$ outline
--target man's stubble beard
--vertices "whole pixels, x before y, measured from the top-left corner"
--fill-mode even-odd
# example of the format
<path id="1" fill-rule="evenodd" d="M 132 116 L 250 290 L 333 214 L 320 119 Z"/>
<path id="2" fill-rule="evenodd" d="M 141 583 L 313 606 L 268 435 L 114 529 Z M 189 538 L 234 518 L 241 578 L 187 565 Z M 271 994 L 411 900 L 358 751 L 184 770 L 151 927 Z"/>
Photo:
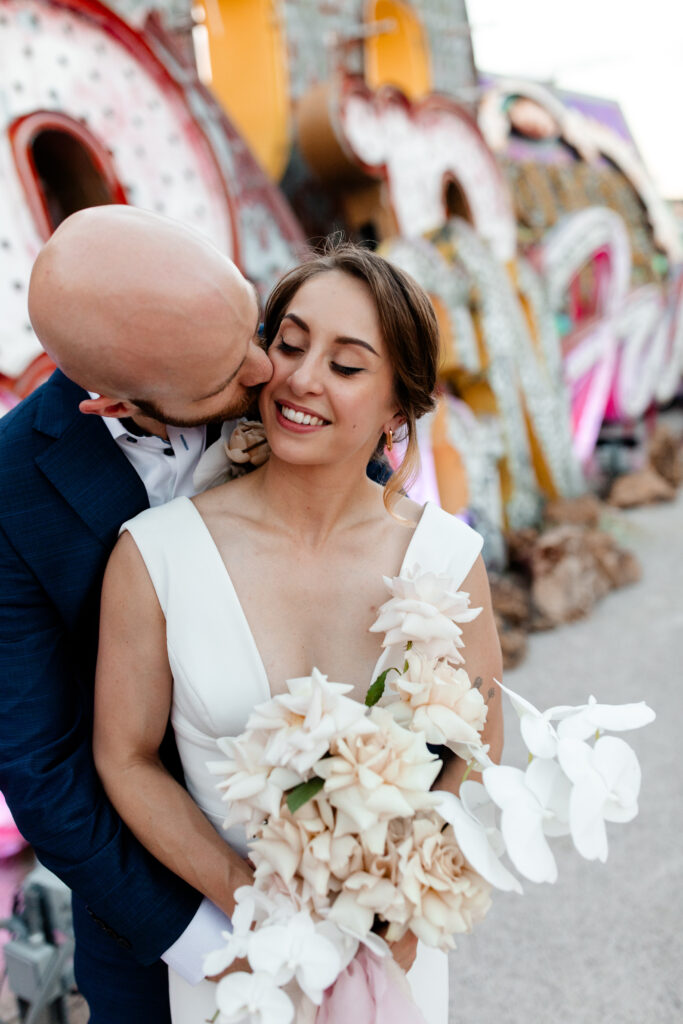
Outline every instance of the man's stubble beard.
<path id="1" fill-rule="evenodd" d="M 155 420 L 167 426 L 187 428 L 223 422 L 240 418 L 246 416 L 250 418 L 258 417 L 258 394 L 261 386 L 254 388 L 248 388 L 239 401 L 234 401 L 209 417 L 204 416 L 196 417 L 176 417 L 170 416 L 159 406 L 154 402 L 143 399 L 135 399 L 131 400 L 144 416 Z"/>

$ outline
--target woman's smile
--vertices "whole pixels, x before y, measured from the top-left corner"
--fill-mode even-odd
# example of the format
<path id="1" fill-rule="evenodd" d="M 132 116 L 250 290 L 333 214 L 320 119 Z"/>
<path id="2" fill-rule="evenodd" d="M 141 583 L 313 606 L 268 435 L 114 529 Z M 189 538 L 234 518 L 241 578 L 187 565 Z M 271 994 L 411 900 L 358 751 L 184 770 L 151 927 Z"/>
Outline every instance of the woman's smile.
<path id="1" fill-rule="evenodd" d="M 275 400 L 276 420 L 280 426 L 298 433 L 306 433 L 329 425 L 330 421 L 319 416 L 313 411 L 289 402 Z"/>

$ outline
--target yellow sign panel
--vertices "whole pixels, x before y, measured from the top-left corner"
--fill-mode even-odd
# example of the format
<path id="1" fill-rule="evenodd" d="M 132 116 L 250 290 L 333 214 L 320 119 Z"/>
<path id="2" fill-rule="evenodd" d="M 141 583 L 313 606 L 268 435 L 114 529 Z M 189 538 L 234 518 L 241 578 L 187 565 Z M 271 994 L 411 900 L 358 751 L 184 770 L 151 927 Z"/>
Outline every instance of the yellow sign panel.
<path id="1" fill-rule="evenodd" d="M 365 78 L 369 87 L 375 91 L 384 85 L 396 86 L 410 99 L 419 100 L 433 91 L 428 40 L 418 15 L 410 5 L 399 0 L 371 0 L 367 3 L 365 19 L 368 30 L 377 25 L 377 32 L 371 31 L 365 45 Z"/>
<path id="2" fill-rule="evenodd" d="M 211 81 L 209 86 L 240 131 L 264 169 L 275 182 L 279 180 L 287 164 L 290 146 L 290 109 L 288 64 L 285 34 L 276 0 L 199 0 L 208 33 Z"/>

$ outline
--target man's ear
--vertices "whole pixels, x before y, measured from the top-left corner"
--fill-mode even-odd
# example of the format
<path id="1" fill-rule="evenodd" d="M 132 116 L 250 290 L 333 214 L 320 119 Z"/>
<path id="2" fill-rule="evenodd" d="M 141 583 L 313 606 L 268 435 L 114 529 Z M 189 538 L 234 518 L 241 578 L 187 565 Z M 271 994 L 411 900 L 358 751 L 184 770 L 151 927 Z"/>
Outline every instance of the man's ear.
<path id="1" fill-rule="evenodd" d="M 127 400 L 102 396 L 95 398 L 88 398 L 79 403 L 79 409 L 82 413 L 87 414 L 97 415 L 110 418 L 124 418 L 129 417 L 138 412 L 137 407 Z"/>

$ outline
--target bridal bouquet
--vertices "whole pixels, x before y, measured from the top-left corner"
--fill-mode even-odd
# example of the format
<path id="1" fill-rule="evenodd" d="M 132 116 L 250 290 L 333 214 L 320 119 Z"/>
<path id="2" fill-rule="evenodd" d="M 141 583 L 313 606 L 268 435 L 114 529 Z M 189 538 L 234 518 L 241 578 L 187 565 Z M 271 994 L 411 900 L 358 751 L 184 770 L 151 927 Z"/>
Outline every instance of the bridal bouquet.
<path id="1" fill-rule="evenodd" d="M 582 857 L 607 859 L 606 821 L 625 822 L 636 816 L 641 773 L 635 753 L 623 739 L 605 734 L 647 725 L 655 716 L 646 704 L 602 705 L 590 697 L 585 705 L 552 707 L 543 712 L 504 687 L 517 712 L 530 763 L 523 769 L 493 763 L 481 738 L 488 707 L 464 669 L 462 625 L 477 617 L 466 593 L 454 591 L 448 577 L 415 569 L 385 582 L 391 594 L 371 630 L 384 633 L 384 669 L 369 689 L 364 706 L 348 696 L 353 687 L 330 681 L 315 668 L 310 677 L 288 680 L 287 691 L 254 708 L 243 734 L 217 741 L 226 760 L 211 763 L 228 808 L 224 827 L 240 824 L 246 829 L 255 870 L 254 885 L 237 890 L 232 933 L 225 935 L 227 945 L 206 957 L 206 974 L 219 974 L 241 957 L 252 970 L 231 972 L 216 985 L 218 1023 L 287 1024 L 294 1020 L 333 1024 L 348 1020 L 348 1006 L 354 1005 L 354 1024 L 362 1024 L 365 1005 L 368 1021 L 417 1024 L 423 1020 L 387 945 L 411 930 L 425 945 L 451 950 L 456 934 L 470 931 L 489 909 L 491 887 L 522 892 L 518 878 L 501 859 L 505 854 L 520 876 L 535 882 L 555 881 L 558 872 L 548 839 L 568 834 Z M 443 765 L 427 744 L 448 747 L 482 775 L 483 782 L 463 781 L 459 796 L 432 788 Z"/>

